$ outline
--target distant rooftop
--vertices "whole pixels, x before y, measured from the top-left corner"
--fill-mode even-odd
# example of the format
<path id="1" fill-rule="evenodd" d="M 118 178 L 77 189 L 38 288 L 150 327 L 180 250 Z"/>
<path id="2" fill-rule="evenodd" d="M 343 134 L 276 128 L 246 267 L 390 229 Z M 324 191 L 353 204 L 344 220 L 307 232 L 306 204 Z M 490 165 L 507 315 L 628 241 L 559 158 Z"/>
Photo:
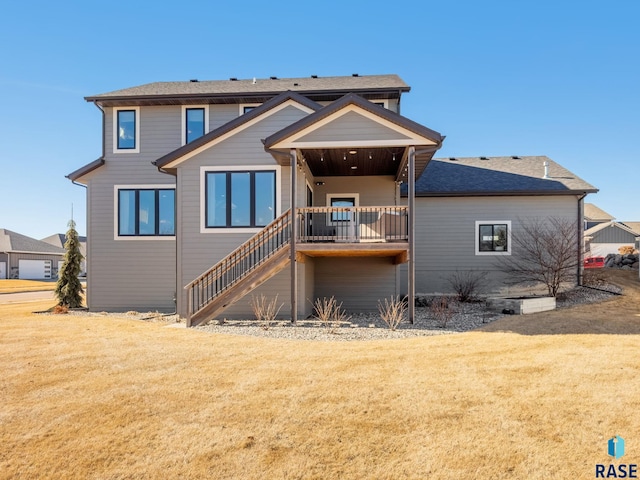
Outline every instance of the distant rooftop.
<path id="1" fill-rule="evenodd" d="M 36 239 L 5 229 L 0 229 L 0 252 L 17 252 L 40 253 L 48 253 L 61 255 L 65 253 L 64 249 Z"/>
<path id="2" fill-rule="evenodd" d="M 102 104 L 112 102 L 126 100 L 150 101 L 170 98 L 177 99 L 188 97 L 205 98 L 214 103 L 216 99 L 222 104 L 224 98 L 233 97 L 261 98 L 275 95 L 289 90 L 301 93 L 318 92 L 329 92 L 340 94 L 352 92 L 387 93 L 380 98 L 398 97 L 400 93 L 409 91 L 410 87 L 397 75 L 354 75 L 348 76 L 340 76 L 326 77 L 314 76 L 295 78 L 281 78 L 273 77 L 266 79 L 252 78 L 248 79 L 210 80 L 201 81 L 197 80 L 162 82 L 156 82 L 86 97 L 87 101 L 97 102 Z"/>
<path id="3" fill-rule="evenodd" d="M 585 220 L 592 221 L 607 222 L 615 219 L 616 218 L 601 209 L 595 205 L 591 203 L 584 203 L 584 216 Z"/>
<path id="4" fill-rule="evenodd" d="M 595 193 L 599 190 L 588 183 L 546 156 L 510 156 L 506 157 L 461 157 L 439 158 L 432 160 L 416 183 L 416 196 L 507 195 Z M 547 178 L 545 178 L 545 161 L 547 165 Z"/>

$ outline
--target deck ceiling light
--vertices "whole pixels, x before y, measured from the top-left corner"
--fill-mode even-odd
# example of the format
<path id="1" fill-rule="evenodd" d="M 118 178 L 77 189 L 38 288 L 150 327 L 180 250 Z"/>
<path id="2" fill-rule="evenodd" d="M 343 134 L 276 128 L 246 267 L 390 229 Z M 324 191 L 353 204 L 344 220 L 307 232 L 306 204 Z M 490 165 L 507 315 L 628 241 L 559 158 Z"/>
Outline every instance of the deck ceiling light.
<path id="1" fill-rule="evenodd" d="M 349 167 L 353 170 L 357 169 L 358 167 L 354 165 L 354 166 Z"/>
<path id="2" fill-rule="evenodd" d="M 351 150 L 350 149 L 349 154 L 353 155 L 357 154 L 357 150 Z"/>
<path id="3" fill-rule="evenodd" d="M 344 153 L 343 156 L 343 160 L 346 161 L 346 153 Z"/>
<path id="4" fill-rule="evenodd" d="M 396 155 L 394 152 L 393 155 L 392 161 L 394 161 L 395 163 L 396 159 Z"/>

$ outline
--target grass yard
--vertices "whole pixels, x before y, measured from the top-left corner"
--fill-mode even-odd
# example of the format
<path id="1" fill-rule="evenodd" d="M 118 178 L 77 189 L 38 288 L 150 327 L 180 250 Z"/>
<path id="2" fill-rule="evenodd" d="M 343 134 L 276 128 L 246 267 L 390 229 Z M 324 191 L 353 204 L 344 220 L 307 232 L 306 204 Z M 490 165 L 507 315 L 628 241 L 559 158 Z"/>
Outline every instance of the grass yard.
<path id="1" fill-rule="evenodd" d="M 7 279 L 0 279 L 0 294 L 7 293 L 19 293 L 23 292 L 55 290 L 56 282 L 55 280 L 29 280 Z"/>
<path id="2" fill-rule="evenodd" d="M 640 297 L 637 278 L 623 276 L 628 295 L 598 305 L 500 320 L 480 331 L 454 335 L 365 342 L 320 342 L 279 340 L 219 335 L 114 317 L 38 316 L 28 312 L 45 309 L 52 304 L 0 305 L 0 478 L 68 478 L 363 479 L 451 479 L 582 479 L 595 478 L 595 463 L 611 463 L 606 450 L 607 439 L 618 434 L 627 441 L 627 455 L 614 463 L 640 463 Z"/>

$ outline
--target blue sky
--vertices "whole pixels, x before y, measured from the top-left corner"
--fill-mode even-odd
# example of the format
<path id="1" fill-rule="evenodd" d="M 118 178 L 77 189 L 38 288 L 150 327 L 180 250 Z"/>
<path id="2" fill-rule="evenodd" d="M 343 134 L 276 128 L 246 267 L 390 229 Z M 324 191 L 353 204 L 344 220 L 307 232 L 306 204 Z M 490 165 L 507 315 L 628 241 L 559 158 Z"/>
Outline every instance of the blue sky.
<path id="1" fill-rule="evenodd" d="M 640 160 L 640 2 L 629 0 L 610 2 L 515 1 L 381 2 L 376 1 L 168 2 L 124 1 L 96 2 L 86 1 L 48 2 L 38 1 L 3 4 L 0 42 L 0 226 L 38 238 L 65 231 L 72 205 L 80 234 L 86 231 L 85 191 L 63 176 L 101 156 L 101 113 L 82 97 L 155 81 L 253 78 L 398 73 L 413 89 L 403 97 L 402 114 L 448 136 L 438 156 L 547 155 L 601 190 L 586 198 L 621 220 L 640 220 L 638 193 L 638 164 Z"/>

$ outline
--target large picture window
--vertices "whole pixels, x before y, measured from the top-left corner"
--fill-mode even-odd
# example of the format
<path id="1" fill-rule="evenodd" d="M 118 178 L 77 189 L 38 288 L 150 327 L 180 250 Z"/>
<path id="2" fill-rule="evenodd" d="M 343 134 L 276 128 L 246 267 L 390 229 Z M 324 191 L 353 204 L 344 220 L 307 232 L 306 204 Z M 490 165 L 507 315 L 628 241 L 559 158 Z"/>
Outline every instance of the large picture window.
<path id="1" fill-rule="evenodd" d="M 175 189 L 118 189 L 118 236 L 175 236 Z"/>
<path id="2" fill-rule="evenodd" d="M 205 173 L 205 228 L 225 228 L 264 227 L 276 218 L 276 172 L 272 170 L 262 171 L 211 171 Z"/>
<path id="3" fill-rule="evenodd" d="M 478 221 L 476 224 L 476 254 L 510 254 L 511 250 L 510 234 L 511 234 L 511 221 Z"/>

